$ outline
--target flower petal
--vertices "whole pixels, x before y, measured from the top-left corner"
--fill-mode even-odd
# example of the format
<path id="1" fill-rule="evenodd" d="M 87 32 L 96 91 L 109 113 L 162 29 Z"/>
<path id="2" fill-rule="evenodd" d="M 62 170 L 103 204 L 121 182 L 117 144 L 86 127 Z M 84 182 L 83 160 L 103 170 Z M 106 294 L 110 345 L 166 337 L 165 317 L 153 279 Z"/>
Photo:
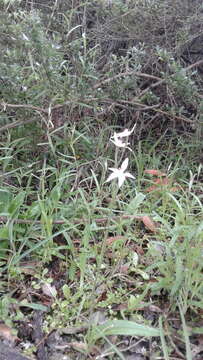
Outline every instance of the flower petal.
<path id="1" fill-rule="evenodd" d="M 126 137 L 130 135 L 130 131 L 126 128 L 125 130 L 119 133 L 118 133 L 114 133 L 114 137 L 115 135 L 116 134 L 116 135 L 118 138 L 125 137 Z"/>
<path id="2" fill-rule="evenodd" d="M 115 168 L 109 168 L 109 170 L 111 170 L 113 172 L 118 174 L 120 171 L 119 169 Z"/>
<path id="3" fill-rule="evenodd" d="M 127 143 L 118 138 L 117 134 L 115 132 L 113 136 L 113 137 L 109 140 L 115 144 L 113 145 L 116 145 L 118 147 L 124 147 L 122 148 L 128 147 L 126 146 L 130 143 Z"/>
<path id="4" fill-rule="evenodd" d="M 115 135 L 116 134 L 116 136 L 119 138 L 123 137 L 127 137 L 127 136 L 131 135 L 131 134 L 134 130 L 136 126 L 136 124 L 134 124 L 133 128 L 130 130 L 126 129 L 128 128 L 124 129 L 124 131 L 120 132 L 121 133 L 114 133 L 114 137 Z"/>
<path id="5" fill-rule="evenodd" d="M 130 159 L 126 158 L 121 165 L 120 169 L 122 170 L 123 173 L 126 169 L 127 169 L 129 160 Z"/>
<path id="6" fill-rule="evenodd" d="M 109 182 L 118 177 L 115 173 L 112 173 L 112 175 L 111 173 L 105 182 Z"/>
<path id="7" fill-rule="evenodd" d="M 119 177 L 118 178 L 118 187 L 120 188 L 123 184 L 125 180 L 125 174 L 121 173 Z"/>
<path id="8" fill-rule="evenodd" d="M 124 148 L 128 145 L 124 142 L 123 142 L 120 140 L 115 141 L 111 139 L 111 142 L 113 142 L 115 146 L 116 145 L 118 147 L 120 147 Z"/>
<path id="9" fill-rule="evenodd" d="M 129 172 L 125 172 L 127 173 L 124 173 L 125 177 L 128 177 L 134 179 L 136 178 L 131 174 Z"/>

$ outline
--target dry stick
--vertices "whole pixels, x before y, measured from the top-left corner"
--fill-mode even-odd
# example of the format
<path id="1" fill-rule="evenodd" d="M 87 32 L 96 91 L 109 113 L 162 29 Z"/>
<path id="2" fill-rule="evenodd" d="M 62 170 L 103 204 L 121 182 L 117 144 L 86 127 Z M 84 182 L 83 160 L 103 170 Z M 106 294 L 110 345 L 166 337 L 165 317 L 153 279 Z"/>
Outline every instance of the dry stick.
<path id="1" fill-rule="evenodd" d="M 66 101 L 62 104 L 57 104 L 52 107 L 50 106 L 47 108 L 42 108 L 28 104 L 13 104 L 2 102 L 1 101 L 0 105 L 3 109 L 3 111 L 6 111 L 6 108 L 22 108 L 30 110 L 33 110 L 38 112 L 42 112 L 46 114 L 47 115 L 52 111 L 60 108 L 73 103 L 75 101 Z M 97 98 L 92 98 L 91 99 L 87 99 L 85 100 L 86 102 L 95 101 L 99 99 Z M 80 99 L 76 101 L 83 101 Z M 26 120 L 25 122 L 27 122 Z"/>
<path id="2" fill-rule="evenodd" d="M 25 108 L 37 111 L 46 113 L 46 114 L 48 113 L 48 109 L 44 109 L 36 106 L 34 106 L 30 104 L 11 104 L 3 102 L 0 103 L 0 104 L 3 108 L 4 112 L 5 111 L 7 107 L 18 108 Z"/>
<path id="3" fill-rule="evenodd" d="M 120 100 L 117 103 L 110 99 L 102 99 L 103 102 L 112 102 L 112 104 L 119 106 L 119 102 L 122 103 L 140 106 L 141 107 L 135 110 L 138 111 L 144 111 L 151 110 L 162 113 L 163 114 L 171 118 L 171 117 L 175 119 L 190 123 L 193 123 L 193 121 L 186 118 L 185 118 L 168 113 L 160 109 L 156 109 L 161 105 L 159 104 L 154 105 L 150 106 L 147 106 L 144 104 L 131 100 L 132 101 L 124 100 Z M 0 132 L 23 125 L 33 122 L 39 119 L 33 118 L 28 120 L 22 121 L 16 121 L 10 124 L 5 125 L 0 128 Z M 63 107 L 69 103 L 71 102 L 65 102 L 67 103 L 55 105 L 52 109 L 51 107 L 51 111 Z M 37 112 L 42 111 L 47 114 L 49 112 L 45 109 L 42 109 L 34 107 L 30 105 L 29 109 L 33 109 L 39 111 Z M 24 107 L 24 105 L 20 106 L 13 104 L 5 104 L 11 107 Z M 100 100 L 97 98 L 93 98 L 95 99 L 88 99 L 92 101 Z M 25 107 L 28 108 L 28 105 Z"/>
<path id="4" fill-rule="evenodd" d="M 151 110 L 155 112 L 158 112 L 166 116 L 171 118 L 171 117 L 178 120 L 193 124 L 194 122 L 193 120 L 187 119 L 189 118 L 179 116 L 172 114 L 169 113 L 160 109 L 156 109 L 161 105 L 159 104 L 151 106 L 147 106 L 143 104 L 136 102 L 132 100 L 132 101 L 123 100 L 119 100 L 119 102 L 131 104 L 133 105 L 133 104 L 141 106 L 143 106 L 143 109 L 136 109 L 136 111 L 145 110 Z"/>
<path id="5" fill-rule="evenodd" d="M 124 103 L 126 103 L 139 106 L 142 107 L 135 110 L 138 111 L 142 111 L 155 109 L 159 107 L 160 107 L 161 104 L 160 103 L 158 104 L 147 106 L 144 104 L 137 102 L 133 101 L 119 100 L 119 102 Z"/>
<path id="6" fill-rule="evenodd" d="M 193 123 L 193 121 L 186 118 L 185 118 L 171 114 L 156 108 L 160 106 L 160 104 L 153 105 L 151 106 L 147 106 L 144 104 L 134 101 L 133 99 L 129 101 L 127 100 L 119 100 L 116 104 L 116 102 L 110 99 L 102 99 L 103 102 L 112 102 L 112 104 L 119 106 L 119 102 L 122 103 L 140 106 L 141 107 L 135 110 L 138 111 L 144 111 L 151 110 L 159 112 L 171 118 L 172 117 L 175 119 L 190 123 Z M 10 124 L 5 125 L 0 128 L 0 132 L 13 128 L 33 122 L 39 119 L 33 118 L 28 120 L 22 121 L 16 121 Z M 48 114 L 48 110 L 47 109 L 43 109 L 29 105 L 4 104 L 1 103 L 0 105 L 5 106 L 16 108 L 23 108 L 23 107 Z M 52 111 L 60 108 L 72 102 L 69 101 L 63 104 L 59 104 L 50 109 Z M 91 99 L 87 99 L 86 102 L 100 100 L 99 98 L 93 98 Z"/>
<path id="7" fill-rule="evenodd" d="M 112 99 L 102 99 L 102 101 L 104 101 L 108 103 L 109 102 L 113 105 L 120 106 L 121 104 L 119 103 L 134 105 L 140 106 L 141 107 L 135 110 L 137 111 L 141 111 L 150 110 L 158 107 L 162 104 L 149 105 L 149 106 L 139 102 L 128 100 L 123 100 L 121 99 L 117 101 L 117 102 Z"/>
<path id="8" fill-rule="evenodd" d="M 168 79 L 162 79 L 156 76 L 144 73 L 132 71 L 127 71 L 129 72 L 124 72 L 116 75 L 110 78 L 104 80 L 98 83 L 93 86 L 93 89 L 96 89 L 105 84 L 115 80 L 116 79 L 122 77 L 133 75 L 140 77 L 148 78 L 150 79 L 157 80 L 157 83 L 152 84 L 149 88 L 145 89 L 147 90 L 152 87 L 158 86 L 159 85 L 165 82 Z M 189 70 L 195 67 L 197 67 L 203 63 L 203 60 L 200 60 L 196 62 L 183 69 L 185 71 Z M 172 77 L 174 76 L 178 73 L 175 73 L 170 76 Z"/>
<path id="9" fill-rule="evenodd" d="M 154 88 L 166 82 L 168 80 L 166 79 L 159 79 L 158 82 L 152 84 L 140 93 L 138 97 L 140 97 L 144 95 L 145 93 Z M 201 65 L 202 63 L 203 65 L 203 60 L 200 60 L 196 62 L 183 69 L 185 71 L 187 71 L 195 67 L 197 67 Z M 178 73 L 175 73 L 170 76 L 173 77 Z M 197 93 L 197 97 L 198 95 L 201 99 L 202 97 L 201 95 Z M 136 99 L 137 99 L 137 97 L 133 98 Z M 131 100 L 133 101 L 133 99 Z"/>
<path id="10" fill-rule="evenodd" d="M 38 112 L 44 112 L 47 116 L 49 112 L 63 107 L 67 105 L 73 103 L 70 101 L 68 101 L 62 104 L 58 104 L 49 109 L 45 109 L 26 104 L 25 105 L 21 104 L 12 104 L 0 103 L 0 104 L 4 109 L 5 111 L 6 107 L 16 108 L 24 108 L 37 111 Z M 140 109 L 136 109 L 136 111 L 142 111 L 149 110 L 153 108 L 157 107 L 160 105 L 147 106 L 141 103 L 128 101 L 120 100 L 119 101 L 119 102 L 115 102 L 114 100 L 108 99 L 102 99 L 102 100 L 102 102 L 111 102 L 113 105 L 122 106 L 118 103 L 121 102 L 128 104 L 127 103 L 134 105 L 137 105 L 141 107 Z M 0 128 L 0 132 L 13 128 L 33 122 L 37 120 L 37 121 L 39 120 L 35 118 L 31 118 L 33 119 L 16 121 L 15 122 L 5 125 Z M 101 100 L 101 99 L 97 98 L 92 98 L 90 99 L 86 99 L 86 102 L 98 101 Z"/>
<path id="11" fill-rule="evenodd" d="M 53 107 L 50 107 L 45 109 L 31 105 L 32 104 L 10 104 L 2 102 L 0 105 L 1 106 L 3 107 L 3 111 L 5 111 L 7 107 L 14 108 L 22 108 L 36 111 L 39 113 L 43 113 L 47 115 L 52 111 L 60 108 L 72 103 L 71 101 L 68 101 L 62 104 L 58 104 Z M 31 118 L 33 119 L 16 121 L 10 124 L 5 125 L 0 128 L 0 132 L 23 125 L 25 125 L 28 123 L 30 123 L 39 120 L 36 118 Z M 90 99 L 93 100 L 95 99 Z"/>
<path id="12" fill-rule="evenodd" d="M 110 78 L 103 80 L 100 82 L 94 85 L 93 88 L 94 89 L 100 88 L 103 85 L 110 82 L 115 80 L 116 79 L 127 76 L 134 75 L 140 77 L 148 78 L 154 80 L 158 80 L 158 81 L 162 80 L 162 79 L 156 76 L 144 73 L 132 71 L 128 71 L 116 75 Z"/>
<path id="13" fill-rule="evenodd" d="M 113 216 L 109 218 L 110 217 L 98 218 L 94 219 L 95 222 L 99 224 L 101 223 L 105 223 L 110 220 L 114 221 L 119 220 L 128 219 L 132 219 L 141 220 L 142 218 L 142 216 L 130 215 L 122 215 L 120 216 Z M 1 216 L 0 219 L 0 223 L 5 223 L 10 220 L 18 224 L 43 224 L 43 222 L 39 220 L 18 219 L 9 219 L 9 218 L 5 216 Z M 90 220 L 81 218 L 80 219 L 70 220 L 75 224 L 87 223 Z M 51 223 L 56 225 L 58 225 L 56 224 L 62 225 L 67 223 L 67 220 L 55 220 Z"/>
<path id="14" fill-rule="evenodd" d="M 128 109 L 128 107 L 124 105 L 122 105 L 126 103 L 127 104 L 142 106 L 140 108 L 136 108 L 136 112 L 145 111 L 150 110 L 155 108 L 160 107 L 161 104 L 151 105 L 153 106 L 147 106 L 143 104 L 129 101 L 122 100 L 118 100 L 118 102 L 115 101 L 110 99 L 106 99 L 101 101 L 109 102 L 112 104 L 109 106 L 104 110 L 99 113 L 97 113 L 97 116 L 102 115 L 106 115 L 110 111 L 113 106 L 122 107 L 120 108 Z M 122 104 L 120 103 L 124 103 Z"/>
<path id="15" fill-rule="evenodd" d="M 194 124 L 194 121 L 184 117 L 179 116 L 172 114 L 169 113 L 160 109 L 153 109 L 153 111 L 158 112 L 168 117 L 182 121 L 192 124 Z"/>
<path id="16" fill-rule="evenodd" d="M 14 122 L 3 126 L 0 128 L 0 132 L 5 131 L 5 130 L 17 127 L 23 125 L 30 123 L 34 121 L 36 121 L 36 119 L 33 119 L 32 117 L 32 119 L 17 121 Z"/>
<path id="17" fill-rule="evenodd" d="M 7 107 L 14 108 L 20 108 L 32 110 L 36 111 L 39 113 L 44 113 L 47 115 L 49 112 L 49 110 L 45 109 L 29 104 L 11 104 L 3 102 L 1 102 L 0 105 L 1 106 L 3 107 L 3 111 L 5 111 Z M 13 128 L 30 123 L 39 119 L 33 118 L 26 120 L 21 120 L 13 122 L 9 124 L 5 125 L 0 128 L 0 132 Z"/>

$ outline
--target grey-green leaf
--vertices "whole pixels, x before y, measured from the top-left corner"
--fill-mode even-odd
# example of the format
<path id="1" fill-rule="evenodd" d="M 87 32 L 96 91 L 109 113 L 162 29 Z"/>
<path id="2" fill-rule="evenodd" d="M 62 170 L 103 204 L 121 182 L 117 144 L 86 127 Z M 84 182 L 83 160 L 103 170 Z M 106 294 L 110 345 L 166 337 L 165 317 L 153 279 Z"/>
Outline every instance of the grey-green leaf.
<path id="1" fill-rule="evenodd" d="M 155 337 L 159 337 L 160 335 L 160 330 L 156 328 L 155 328 L 145 325 L 138 324 L 132 321 L 122 320 L 111 320 L 113 321 L 108 321 L 103 324 L 93 328 L 93 332 L 92 335 L 95 340 L 101 337 L 109 335 L 119 335 L 134 336 Z"/>

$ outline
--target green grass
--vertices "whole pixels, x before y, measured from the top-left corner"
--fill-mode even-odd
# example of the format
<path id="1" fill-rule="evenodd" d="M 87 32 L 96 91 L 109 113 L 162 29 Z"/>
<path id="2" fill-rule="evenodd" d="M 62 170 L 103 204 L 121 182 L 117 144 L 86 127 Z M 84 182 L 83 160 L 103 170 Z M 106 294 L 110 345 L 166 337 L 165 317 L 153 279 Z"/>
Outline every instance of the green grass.
<path id="1" fill-rule="evenodd" d="M 90 150 L 93 145 L 96 154 L 102 153 L 100 142 L 97 148 L 91 142 L 91 129 L 82 136 L 78 136 L 75 126 L 70 133 L 72 133 L 72 155 L 68 155 L 65 141 L 60 141 L 60 153 L 53 136 L 50 151 L 51 156 L 40 160 L 40 154 L 25 167 L 25 154 L 24 140 L 16 142 L 9 140 L 1 145 L 1 165 L 3 170 L 1 180 L 1 215 L 5 219 L 0 231 L 1 239 L 0 259 L 2 272 L 1 283 L 1 309 L 2 319 L 10 324 L 26 316 L 21 309 L 24 307 L 41 309 L 45 306 L 40 299 L 36 302 L 32 297 L 19 302 L 18 297 L 12 295 L 17 283 L 23 289 L 28 282 L 33 291 L 41 293 L 43 284 L 49 284 L 54 286 L 49 310 L 46 315 L 46 331 L 56 328 L 72 326 L 87 326 L 87 332 L 83 334 L 83 341 L 88 345 L 82 351 L 87 355 L 100 338 L 107 339 L 109 325 L 113 319 L 125 322 L 126 329 L 118 323 L 117 335 L 141 335 L 136 329 L 136 323 L 143 328 L 143 336 L 150 336 L 147 329 L 155 332 L 160 328 L 161 345 L 165 359 L 169 358 L 174 348 L 169 346 L 169 337 L 173 335 L 171 317 L 180 315 L 183 326 L 183 333 L 179 335 L 186 344 L 187 359 L 190 359 L 190 347 L 186 321 L 193 325 L 202 307 L 202 203 L 201 166 L 187 160 L 188 147 L 182 144 L 170 156 L 170 150 L 158 141 L 156 147 L 151 140 L 140 142 L 129 158 L 132 163 L 131 172 L 136 176 L 136 180 L 130 180 L 118 191 L 116 183 L 105 183 L 108 174 L 103 163 L 111 156 L 113 145 L 108 145 L 109 150 L 97 159 L 89 160 L 89 151 L 82 153 L 80 159 L 75 159 L 79 149 L 87 137 Z M 156 169 L 166 173 L 168 168 L 168 185 L 160 187 L 149 193 L 145 190 L 153 184 L 154 178 L 143 171 L 147 169 Z M 145 215 L 149 216 L 156 225 L 156 232 L 152 232 L 139 218 Z M 101 313 L 107 322 L 100 326 L 100 320 L 89 321 L 95 312 Z M 156 318 L 153 322 L 145 318 L 145 312 L 149 308 Z M 115 343 L 111 348 L 111 353 L 123 354 Z M 61 285 L 56 291 L 57 277 L 56 272 L 60 273 Z M 12 311 L 11 305 L 14 301 L 18 309 L 17 313 Z M 127 319 L 135 322 L 135 330 L 130 330 L 131 324 Z M 40 265 L 33 268 L 31 261 L 36 261 Z M 175 192 L 170 189 L 175 185 L 179 184 Z M 179 152 L 178 160 L 173 154 Z M 26 158 L 30 152 L 26 150 Z M 194 157 L 196 149 L 194 145 Z M 153 305 L 157 310 L 153 311 Z"/>
<path id="2" fill-rule="evenodd" d="M 202 190 L 203 168 L 201 156 L 202 146 L 202 82 L 197 67 L 188 68 L 188 64 L 181 54 L 181 49 L 199 34 L 189 30 L 193 24 L 201 24 L 200 6 L 174 0 L 173 6 L 164 1 L 150 2 L 126 2 L 118 1 L 107 6 L 106 2 L 55 1 L 44 8 L 42 2 L 32 3 L 16 0 L 3 0 L 0 5 L 1 56 L 0 69 L 0 109 L 0 319 L 17 331 L 21 323 L 28 323 L 36 309 L 44 313 L 43 329 L 46 337 L 54 330 L 63 335 L 69 347 L 68 354 L 76 359 L 125 359 L 135 345 L 141 348 L 146 358 L 171 360 L 177 358 L 191 360 L 201 349 L 200 339 L 202 328 L 199 318 L 203 308 L 202 295 L 203 194 Z M 129 171 L 136 179 L 127 178 L 119 190 L 117 180 L 107 182 L 111 168 L 119 168 L 128 156 Z M 124 147 L 116 148 L 110 140 L 115 131 L 120 133 L 127 127 L 132 128 L 136 121 L 136 127 L 129 139 L 130 151 Z M 36 349 L 31 348 L 27 353 L 32 355 Z M 123 46 L 118 39 L 125 39 Z"/>

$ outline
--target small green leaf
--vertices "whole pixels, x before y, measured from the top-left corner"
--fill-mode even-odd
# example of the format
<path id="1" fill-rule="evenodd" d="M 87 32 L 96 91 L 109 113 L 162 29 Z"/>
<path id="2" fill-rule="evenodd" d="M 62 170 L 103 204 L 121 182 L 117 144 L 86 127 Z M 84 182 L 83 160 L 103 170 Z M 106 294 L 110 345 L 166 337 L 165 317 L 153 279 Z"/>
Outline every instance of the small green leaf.
<path id="1" fill-rule="evenodd" d="M 140 193 L 138 193 L 135 198 L 132 199 L 128 205 L 126 209 L 126 213 L 134 215 L 144 200 L 146 196 L 144 194 Z"/>
<path id="2" fill-rule="evenodd" d="M 68 300 L 70 297 L 70 289 L 68 285 L 66 283 L 65 286 L 64 284 L 62 288 L 63 292 L 63 293 L 66 299 Z"/>
<path id="3" fill-rule="evenodd" d="M 61 187 L 60 185 L 56 185 L 52 190 L 50 194 L 50 197 L 53 202 L 55 206 L 57 205 L 61 196 Z"/>
<path id="4" fill-rule="evenodd" d="M 23 192 L 19 192 L 19 193 L 11 202 L 8 209 L 9 214 L 12 216 L 16 215 L 16 213 L 19 209 L 22 204 L 23 204 L 25 196 L 25 192 L 21 191 Z"/>
<path id="5" fill-rule="evenodd" d="M 95 340 L 104 336 L 111 335 L 117 335 L 134 336 L 155 337 L 161 336 L 160 335 L 160 330 L 155 328 L 150 327 L 145 325 L 138 324 L 134 322 L 125 320 L 111 320 L 113 321 L 108 321 L 101 325 L 94 328 L 93 329 L 93 337 Z"/>
<path id="6" fill-rule="evenodd" d="M 203 327 L 194 327 L 196 328 L 193 328 L 189 331 L 193 334 L 199 334 L 203 335 Z"/>
<path id="7" fill-rule="evenodd" d="M 203 301 L 189 300 L 188 303 L 190 305 L 198 308 L 203 309 Z"/>
<path id="8" fill-rule="evenodd" d="M 2 226 L 4 227 L 0 228 L 0 240 L 8 240 L 9 238 L 9 231 L 7 226 Z"/>
<path id="9" fill-rule="evenodd" d="M 43 306 L 45 305 L 34 303 L 28 303 L 27 300 L 24 300 L 20 302 L 19 305 L 23 307 L 27 307 L 32 309 L 34 310 L 47 311 L 47 307 Z"/>
<path id="10" fill-rule="evenodd" d="M 12 195 L 9 191 L 4 189 L 0 189 L 0 213 L 3 214 L 7 213 L 8 209 L 9 206 L 12 200 Z"/>

